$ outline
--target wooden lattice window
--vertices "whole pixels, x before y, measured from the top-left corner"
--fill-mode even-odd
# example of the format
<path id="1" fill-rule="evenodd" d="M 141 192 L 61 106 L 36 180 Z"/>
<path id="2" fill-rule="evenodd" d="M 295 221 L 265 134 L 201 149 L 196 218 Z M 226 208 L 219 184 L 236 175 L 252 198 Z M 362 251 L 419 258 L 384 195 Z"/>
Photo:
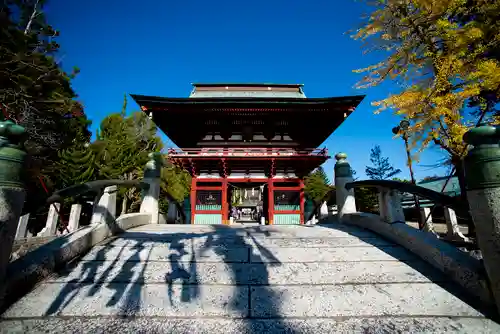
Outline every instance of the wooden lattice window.
<path id="1" fill-rule="evenodd" d="M 300 190 L 275 190 L 274 193 L 274 200 L 275 210 L 279 211 L 282 210 L 300 210 Z"/>
<path id="2" fill-rule="evenodd" d="M 196 190 L 196 210 L 221 210 L 222 204 L 222 190 Z"/>

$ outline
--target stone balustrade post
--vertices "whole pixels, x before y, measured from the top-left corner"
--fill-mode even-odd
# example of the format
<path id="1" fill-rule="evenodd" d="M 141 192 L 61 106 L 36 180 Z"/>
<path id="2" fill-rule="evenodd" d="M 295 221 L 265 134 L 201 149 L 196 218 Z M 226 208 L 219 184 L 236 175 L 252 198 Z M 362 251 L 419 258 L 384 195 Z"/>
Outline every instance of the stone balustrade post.
<path id="1" fill-rule="evenodd" d="M 104 222 L 108 224 L 112 224 L 116 218 L 116 212 L 117 190 L 117 185 L 106 187 L 98 200 L 93 210 L 90 224 L 98 224 Z"/>
<path id="2" fill-rule="evenodd" d="M 420 214 L 421 220 L 424 224 L 424 226 L 423 231 L 430 232 L 436 235 L 431 212 L 431 209 L 427 207 L 421 207 L 420 210 Z"/>
<path id="3" fill-rule="evenodd" d="M 379 209 L 381 218 L 389 223 L 401 222 L 405 223 L 405 218 L 404 213 L 401 202 L 401 195 L 398 190 L 381 188 L 379 191 Z"/>
<path id="4" fill-rule="evenodd" d="M 445 207 L 444 210 L 444 215 L 445 221 L 447 228 L 447 234 L 446 238 L 449 240 L 462 241 L 469 241 L 469 239 L 462 234 L 459 228 L 458 221 L 455 211 L 453 209 Z"/>
<path id="5" fill-rule="evenodd" d="M 144 172 L 144 182 L 149 184 L 149 188 L 143 192 L 144 196 L 140 208 L 140 213 L 151 213 L 151 224 L 159 224 L 159 196 L 160 192 L 161 170 L 164 165 L 164 160 L 163 155 L 159 152 L 154 153 L 150 153 L 149 156 L 150 160 L 146 164 Z"/>
<path id="6" fill-rule="evenodd" d="M 352 170 L 350 165 L 347 161 L 347 155 L 344 153 L 338 153 L 335 157 L 337 161 L 334 168 L 335 176 L 335 182 L 336 200 L 338 211 L 338 218 L 341 222 L 343 215 L 356 212 L 356 206 L 354 194 L 354 189 L 347 190 L 344 186 L 348 183 L 353 182 Z"/>
<path id="7" fill-rule="evenodd" d="M 466 178 L 467 196 L 472 217 L 475 225 L 478 244 L 481 251 L 486 271 L 488 275 L 492 291 L 498 310 L 500 311 L 500 191 L 500 127 L 482 126 L 469 130 L 464 136 L 464 141 L 473 146 L 464 160 Z"/>
<path id="8" fill-rule="evenodd" d="M 310 225 L 314 225 L 318 223 L 318 219 L 317 219 L 316 215 L 313 215 L 312 219 L 310 221 Z"/>
<path id="9" fill-rule="evenodd" d="M 327 218 L 329 214 L 328 209 L 327 203 L 326 201 L 322 203 L 319 210 L 319 218 L 320 220 L 325 219 Z"/>
<path id="10" fill-rule="evenodd" d="M 40 236 L 52 236 L 56 235 L 58 220 L 59 222 L 60 203 L 54 203 L 49 206 L 49 209 L 45 227 L 37 234 Z"/>
<path id="11" fill-rule="evenodd" d="M 2 121 L 0 124 L 0 309 L 4 303 L 5 289 L 6 286 L 5 281 L 6 270 L 9 263 L 17 228 L 26 196 L 24 180 L 26 153 L 22 148 L 22 143 L 25 133 L 25 129 L 15 124 L 11 121 Z"/>
<path id="12" fill-rule="evenodd" d="M 20 217 L 19 220 L 15 237 L 16 241 L 18 239 L 23 239 L 27 237 L 28 231 L 27 229 L 30 215 L 29 216 L 29 213 Z"/>
<path id="13" fill-rule="evenodd" d="M 70 233 L 76 231 L 79 227 L 79 222 L 81 214 L 82 206 L 81 204 L 72 204 L 71 208 L 68 225 L 68 229 Z"/>

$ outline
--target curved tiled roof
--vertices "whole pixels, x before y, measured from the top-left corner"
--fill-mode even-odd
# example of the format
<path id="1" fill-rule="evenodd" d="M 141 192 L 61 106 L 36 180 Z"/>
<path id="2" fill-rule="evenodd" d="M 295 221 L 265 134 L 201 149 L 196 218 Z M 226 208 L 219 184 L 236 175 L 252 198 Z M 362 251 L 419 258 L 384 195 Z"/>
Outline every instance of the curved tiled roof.
<path id="1" fill-rule="evenodd" d="M 196 83 L 192 85 L 194 87 L 189 97 L 192 98 L 232 98 L 237 97 L 260 98 L 306 98 L 300 84 L 281 84 L 263 83 L 259 84 L 251 83 L 230 83 L 204 84 Z"/>
<path id="2" fill-rule="evenodd" d="M 189 97 L 192 98 L 207 98 L 211 97 L 222 98 L 242 97 L 263 98 L 273 97 L 276 98 L 303 98 L 307 97 L 302 93 L 298 92 L 274 91 L 197 91 L 193 91 Z"/>

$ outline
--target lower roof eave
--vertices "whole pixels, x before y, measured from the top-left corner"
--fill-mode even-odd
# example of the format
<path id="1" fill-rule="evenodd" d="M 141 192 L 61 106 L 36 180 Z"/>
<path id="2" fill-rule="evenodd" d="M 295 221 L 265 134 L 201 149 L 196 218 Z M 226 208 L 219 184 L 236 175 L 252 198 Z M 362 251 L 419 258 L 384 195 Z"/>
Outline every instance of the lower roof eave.
<path id="1" fill-rule="evenodd" d="M 251 161 L 256 160 L 271 160 L 275 159 L 282 160 L 327 160 L 331 158 L 331 156 L 316 156 L 312 155 L 306 156 L 277 156 L 279 155 L 273 156 L 204 156 L 172 155 L 168 155 L 168 158 L 173 159 L 184 160 L 188 161 L 205 160 L 219 160 L 223 159 L 228 160 L 240 160 L 238 161 L 247 160 Z"/>

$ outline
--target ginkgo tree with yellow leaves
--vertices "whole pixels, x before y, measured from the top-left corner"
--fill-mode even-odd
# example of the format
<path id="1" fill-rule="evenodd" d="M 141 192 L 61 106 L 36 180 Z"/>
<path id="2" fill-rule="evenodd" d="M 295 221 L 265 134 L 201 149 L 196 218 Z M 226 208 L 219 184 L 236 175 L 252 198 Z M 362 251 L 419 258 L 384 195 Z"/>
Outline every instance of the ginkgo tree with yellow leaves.
<path id="1" fill-rule="evenodd" d="M 498 123 L 500 119 L 495 106 L 500 100 L 500 1 L 482 0 L 376 0 L 366 2 L 374 8 L 352 38 L 363 41 L 367 52 L 380 52 L 384 57 L 384 61 L 354 72 L 366 74 L 358 84 L 359 89 L 374 86 L 386 80 L 395 80 L 401 89 L 382 100 L 373 102 L 377 108 L 376 113 L 389 109 L 410 121 L 409 132 L 416 159 L 418 154 L 432 144 L 436 144 L 450 154 L 450 160 L 460 172 L 462 159 L 468 151 L 462 139 L 463 134 L 471 127 L 482 122 Z"/>

